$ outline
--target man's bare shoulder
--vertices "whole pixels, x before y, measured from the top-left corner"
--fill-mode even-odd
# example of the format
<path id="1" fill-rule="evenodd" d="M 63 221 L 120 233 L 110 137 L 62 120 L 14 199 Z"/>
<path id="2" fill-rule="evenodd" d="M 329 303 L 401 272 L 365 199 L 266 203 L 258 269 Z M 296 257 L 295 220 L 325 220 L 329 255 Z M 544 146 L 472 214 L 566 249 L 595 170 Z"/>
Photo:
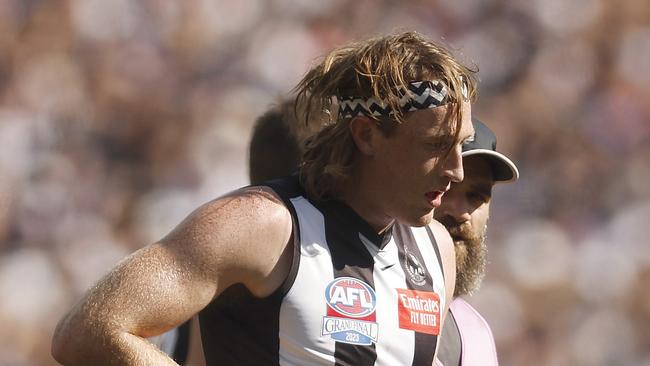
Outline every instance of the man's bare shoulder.
<path id="1" fill-rule="evenodd" d="M 452 238 L 446 228 L 441 223 L 436 220 L 432 220 L 429 226 L 436 240 L 436 242 L 441 254 L 441 259 L 442 259 L 445 272 L 448 272 L 452 270 L 452 266 L 455 274 L 455 250 Z"/>
<path id="2" fill-rule="evenodd" d="M 241 231 L 278 230 L 291 221 L 290 213 L 280 198 L 271 188 L 262 186 L 243 188 L 229 193 L 206 203 L 196 209 L 167 236 L 161 241 L 166 242 L 180 238 L 184 238 L 200 242 L 210 242 L 213 236 L 225 230 L 230 231 Z"/>
<path id="3" fill-rule="evenodd" d="M 199 207 L 160 242 L 183 256 L 189 256 L 207 272 L 220 271 L 213 275 L 228 283 L 243 282 L 255 287 L 253 283 L 267 278 L 280 260 L 291 237 L 292 227 L 291 214 L 281 199 L 271 188 L 263 186 L 255 186 L 240 189 L 213 200 Z"/>
<path id="4" fill-rule="evenodd" d="M 441 246 L 446 246 L 453 245 L 452 238 L 447 230 L 440 222 L 436 220 L 432 220 L 428 225 L 435 237 Z"/>

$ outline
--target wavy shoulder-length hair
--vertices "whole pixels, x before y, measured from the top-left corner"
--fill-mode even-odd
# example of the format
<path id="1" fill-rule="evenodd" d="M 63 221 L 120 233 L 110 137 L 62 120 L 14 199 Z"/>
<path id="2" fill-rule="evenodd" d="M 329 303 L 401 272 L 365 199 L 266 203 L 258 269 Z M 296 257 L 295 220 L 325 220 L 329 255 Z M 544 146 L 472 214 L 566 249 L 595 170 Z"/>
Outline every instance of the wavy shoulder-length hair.
<path id="1" fill-rule="evenodd" d="M 454 132 L 454 138 L 458 138 L 460 131 L 461 105 L 458 101 L 475 98 L 476 91 L 474 71 L 459 63 L 444 47 L 426 39 L 414 31 L 373 38 L 362 42 L 348 44 L 332 51 L 317 65 L 308 72 L 295 88 L 297 110 L 305 112 L 298 118 L 304 124 L 319 124 L 318 132 L 308 139 L 304 147 L 300 173 L 302 183 L 308 194 L 317 199 L 340 198 L 340 187 L 349 177 L 354 164 L 357 151 L 349 130 L 350 117 L 341 117 L 336 114 L 337 97 L 373 98 L 387 104 L 395 112 L 388 118 L 376 118 L 382 131 L 388 134 L 397 123 L 403 123 L 405 115 L 400 106 L 401 91 L 411 82 L 430 80 L 440 80 L 446 85 L 448 92 L 449 110 L 445 118 Z"/>

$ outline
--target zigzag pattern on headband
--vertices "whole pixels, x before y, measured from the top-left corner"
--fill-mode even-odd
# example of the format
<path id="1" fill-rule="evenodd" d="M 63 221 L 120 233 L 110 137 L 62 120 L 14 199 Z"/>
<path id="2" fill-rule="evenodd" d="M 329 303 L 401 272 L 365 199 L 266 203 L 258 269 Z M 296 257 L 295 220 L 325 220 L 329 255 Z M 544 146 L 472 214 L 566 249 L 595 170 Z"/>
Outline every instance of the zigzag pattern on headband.
<path id="1" fill-rule="evenodd" d="M 412 82 L 407 85 L 407 90 L 403 92 L 399 104 L 399 106 L 403 112 L 409 112 L 429 108 L 434 108 L 446 104 L 448 95 L 447 88 L 444 82 L 437 80 L 431 81 L 422 81 Z M 373 98 L 362 98 L 350 96 L 352 97 L 337 97 L 339 104 L 339 116 L 342 118 L 349 118 L 364 115 L 370 117 L 387 117 L 394 113 L 393 109 L 384 101 Z M 466 95 L 465 87 L 462 94 Z"/>

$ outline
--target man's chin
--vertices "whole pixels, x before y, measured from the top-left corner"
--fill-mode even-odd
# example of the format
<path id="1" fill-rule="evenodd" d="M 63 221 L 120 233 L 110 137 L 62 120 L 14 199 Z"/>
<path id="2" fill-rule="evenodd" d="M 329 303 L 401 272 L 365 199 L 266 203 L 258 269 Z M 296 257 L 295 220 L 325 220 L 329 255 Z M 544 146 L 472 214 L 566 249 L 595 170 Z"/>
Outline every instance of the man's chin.
<path id="1" fill-rule="evenodd" d="M 422 227 L 428 225 L 432 222 L 433 218 L 433 211 L 430 211 L 425 214 L 421 216 L 404 219 L 401 221 L 403 222 L 410 226 L 415 227 Z"/>

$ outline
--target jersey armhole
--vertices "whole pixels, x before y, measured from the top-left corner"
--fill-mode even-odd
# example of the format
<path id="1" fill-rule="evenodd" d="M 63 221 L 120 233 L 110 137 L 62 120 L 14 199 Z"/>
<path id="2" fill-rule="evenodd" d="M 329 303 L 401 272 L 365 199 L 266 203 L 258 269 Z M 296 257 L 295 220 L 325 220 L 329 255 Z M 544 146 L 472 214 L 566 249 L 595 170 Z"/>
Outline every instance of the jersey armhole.
<path id="1" fill-rule="evenodd" d="M 300 229 L 297 221 L 297 217 L 293 205 L 289 202 L 288 207 L 289 211 L 290 210 L 292 218 L 292 255 L 291 266 L 287 277 L 280 286 L 277 291 L 279 296 L 284 297 L 292 287 L 297 275 L 298 269 L 300 262 L 300 247 L 301 243 L 300 238 Z"/>
<path id="2" fill-rule="evenodd" d="M 286 178 L 269 181 L 261 184 L 270 188 L 281 198 L 285 206 L 290 212 L 292 223 L 292 232 L 291 237 L 292 243 L 292 257 L 290 269 L 288 275 L 279 287 L 271 296 L 278 296 L 283 299 L 294 284 L 297 274 L 300 262 L 300 247 L 301 243 L 300 238 L 300 230 L 297 213 L 293 204 L 290 198 L 298 197 L 305 194 L 298 181 L 297 176 L 294 175 Z"/>

